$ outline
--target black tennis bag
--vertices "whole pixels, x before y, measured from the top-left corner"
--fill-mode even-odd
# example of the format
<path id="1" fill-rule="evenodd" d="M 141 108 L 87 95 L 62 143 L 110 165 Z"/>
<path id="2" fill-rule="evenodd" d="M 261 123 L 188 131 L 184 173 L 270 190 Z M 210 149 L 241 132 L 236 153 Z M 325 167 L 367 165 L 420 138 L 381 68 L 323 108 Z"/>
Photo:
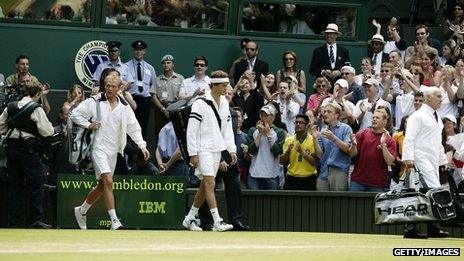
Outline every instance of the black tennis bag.
<path id="1" fill-rule="evenodd" d="M 172 122 L 175 133 L 177 138 L 178 144 L 184 160 L 188 162 L 189 158 L 187 147 L 187 143 L 186 136 L 187 126 L 191 109 L 191 105 L 187 104 L 187 101 L 183 100 L 178 101 L 173 103 L 169 105 L 166 109 L 169 113 L 169 117 Z"/>
<path id="2" fill-rule="evenodd" d="M 464 198 L 460 195 L 456 184 L 451 172 L 448 172 L 449 179 L 448 180 L 450 189 L 451 190 L 444 192 L 439 189 L 433 189 L 427 192 L 432 204 L 432 209 L 436 218 L 439 220 L 440 225 L 447 227 L 456 227 L 460 228 L 464 227 Z"/>
<path id="3" fill-rule="evenodd" d="M 189 160 L 189 156 L 187 146 L 187 141 L 186 134 L 188 122 L 190 116 L 191 110 L 191 105 L 194 103 L 189 103 L 184 100 L 180 100 L 176 102 L 169 105 L 166 109 L 169 113 L 169 117 L 172 122 L 177 139 L 183 158 L 187 163 Z M 203 97 L 199 97 L 196 99 L 201 99 L 212 108 L 217 120 L 219 128 L 221 127 L 221 120 L 219 114 L 214 105 L 212 101 L 207 99 Z"/>

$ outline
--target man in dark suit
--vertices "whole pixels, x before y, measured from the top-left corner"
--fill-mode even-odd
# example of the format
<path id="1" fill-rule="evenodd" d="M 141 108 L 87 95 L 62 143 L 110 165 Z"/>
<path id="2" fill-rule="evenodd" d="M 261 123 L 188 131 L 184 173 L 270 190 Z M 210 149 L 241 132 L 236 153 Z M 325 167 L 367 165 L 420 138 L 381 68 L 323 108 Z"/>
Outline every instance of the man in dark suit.
<path id="1" fill-rule="evenodd" d="M 350 63 L 349 51 L 345 48 L 337 44 L 336 40 L 341 33 L 338 30 L 338 26 L 333 23 L 328 24 L 324 33 L 327 42 L 326 45 L 314 49 L 309 71 L 311 75 L 316 76 L 314 77 L 324 76 L 330 81 L 332 85 L 340 78 L 341 75 L 340 68 Z"/>
<path id="2" fill-rule="evenodd" d="M 379 34 L 374 34 L 370 40 L 368 42 L 368 57 L 372 57 L 371 58 L 373 62 L 373 67 L 376 75 L 379 75 L 382 63 L 387 62 L 389 62 L 389 56 L 388 54 L 383 52 L 384 46 L 385 44 L 383 36 Z"/>
<path id="3" fill-rule="evenodd" d="M 235 65 L 234 78 L 234 84 L 238 83 L 243 73 L 247 70 L 251 70 L 254 74 L 254 80 L 259 88 L 261 87 L 260 78 L 261 74 L 266 76 L 269 71 L 269 67 L 267 62 L 261 60 L 256 57 L 258 53 L 258 46 L 256 42 L 251 40 L 252 41 L 247 42 L 245 46 L 246 55 L 246 59 L 243 59 Z"/>

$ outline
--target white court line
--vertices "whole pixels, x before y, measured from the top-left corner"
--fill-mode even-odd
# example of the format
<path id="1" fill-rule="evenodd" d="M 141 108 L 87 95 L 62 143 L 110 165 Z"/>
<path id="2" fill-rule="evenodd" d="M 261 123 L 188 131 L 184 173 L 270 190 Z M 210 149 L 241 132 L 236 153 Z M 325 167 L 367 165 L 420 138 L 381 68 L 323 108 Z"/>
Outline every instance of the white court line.
<path id="1" fill-rule="evenodd" d="M 61 249 L 10 249 L 0 249 L 0 254 L 22 254 L 51 253 L 97 253 L 120 252 L 132 252 L 137 251 L 156 252 L 165 251 L 163 252 L 176 251 L 203 251 L 226 250 L 278 250 L 309 249 L 332 249 L 336 248 L 339 250 L 344 248 L 352 251 L 358 249 L 387 249 L 391 250 L 393 246 L 357 246 L 351 245 L 347 246 L 321 245 L 316 246 L 314 245 L 293 245 L 287 246 L 277 245 L 258 245 L 254 245 L 240 246 L 236 245 L 210 246 L 176 246 L 169 245 L 162 246 L 158 245 L 151 247 L 123 248 L 78 249 L 74 246 L 70 245 L 69 249 L 65 248 Z M 61 246 L 53 246 L 59 248 Z"/>

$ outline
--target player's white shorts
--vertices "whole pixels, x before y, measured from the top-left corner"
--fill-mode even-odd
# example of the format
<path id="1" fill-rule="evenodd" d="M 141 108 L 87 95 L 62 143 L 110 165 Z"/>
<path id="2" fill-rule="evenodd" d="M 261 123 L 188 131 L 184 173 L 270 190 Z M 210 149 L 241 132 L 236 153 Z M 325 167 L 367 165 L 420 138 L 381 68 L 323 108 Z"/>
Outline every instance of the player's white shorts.
<path id="1" fill-rule="evenodd" d="M 220 151 L 218 152 L 198 152 L 199 163 L 195 171 L 195 175 L 201 180 L 203 179 L 203 176 L 211 176 L 215 177 L 216 175 L 218 170 L 221 157 L 221 153 Z"/>
<path id="2" fill-rule="evenodd" d="M 94 148 L 92 152 L 92 157 L 93 165 L 95 172 L 96 179 L 99 180 L 102 173 L 110 173 L 114 174 L 115 166 L 116 168 L 117 158 L 118 152 L 113 153 L 109 153 L 105 151 L 95 148 Z"/>

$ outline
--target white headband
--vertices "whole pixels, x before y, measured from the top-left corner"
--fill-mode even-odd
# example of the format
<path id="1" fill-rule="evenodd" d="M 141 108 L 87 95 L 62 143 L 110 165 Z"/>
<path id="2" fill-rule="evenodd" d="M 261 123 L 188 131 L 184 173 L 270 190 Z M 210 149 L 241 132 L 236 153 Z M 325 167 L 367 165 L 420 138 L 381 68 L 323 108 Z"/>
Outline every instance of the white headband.
<path id="1" fill-rule="evenodd" d="M 229 83 L 229 78 L 211 78 L 210 82 L 213 84 L 222 83 Z"/>

